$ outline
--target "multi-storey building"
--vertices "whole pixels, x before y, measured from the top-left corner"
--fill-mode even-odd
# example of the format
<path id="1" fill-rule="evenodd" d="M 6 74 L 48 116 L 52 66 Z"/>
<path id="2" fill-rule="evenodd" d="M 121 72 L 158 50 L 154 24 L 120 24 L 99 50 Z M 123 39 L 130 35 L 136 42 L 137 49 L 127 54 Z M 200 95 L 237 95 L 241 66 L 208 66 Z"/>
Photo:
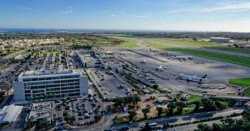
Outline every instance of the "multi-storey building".
<path id="1" fill-rule="evenodd" d="M 85 94 L 88 94 L 88 79 L 86 75 L 81 72 L 78 72 L 74 70 L 49 71 L 45 70 L 47 71 L 28 71 L 20 74 L 17 81 L 14 82 L 14 96 L 15 102 L 27 102 L 40 99 L 45 99 L 64 98 L 81 96 Z"/>

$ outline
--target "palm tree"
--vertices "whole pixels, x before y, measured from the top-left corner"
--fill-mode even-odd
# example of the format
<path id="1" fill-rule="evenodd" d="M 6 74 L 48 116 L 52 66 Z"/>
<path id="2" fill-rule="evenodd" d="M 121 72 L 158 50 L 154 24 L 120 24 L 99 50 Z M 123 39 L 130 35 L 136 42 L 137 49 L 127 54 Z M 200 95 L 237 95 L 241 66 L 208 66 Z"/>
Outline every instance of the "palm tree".
<path id="1" fill-rule="evenodd" d="M 147 119 L 147 113 L 151 112 L 150 111 L 148 108 L 143 108 L 145 109 L 142 109 L 143 114 L 144 112 L 144 118 Z"/>

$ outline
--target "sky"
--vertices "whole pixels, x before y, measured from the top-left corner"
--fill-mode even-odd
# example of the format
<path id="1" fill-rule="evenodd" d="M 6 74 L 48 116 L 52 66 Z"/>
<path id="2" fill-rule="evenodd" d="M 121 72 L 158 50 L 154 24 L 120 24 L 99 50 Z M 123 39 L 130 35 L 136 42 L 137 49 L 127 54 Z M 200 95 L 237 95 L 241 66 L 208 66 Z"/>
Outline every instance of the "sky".
<path id="1" fill-rule="evenodd" d="M 33 28 L 66 29 L 110 29 L 133 30 L 166 30 L 189 31 L 221 31 L 244 32 L 250 32 L 250 0 L 0 0 L 0 28 Z"/>

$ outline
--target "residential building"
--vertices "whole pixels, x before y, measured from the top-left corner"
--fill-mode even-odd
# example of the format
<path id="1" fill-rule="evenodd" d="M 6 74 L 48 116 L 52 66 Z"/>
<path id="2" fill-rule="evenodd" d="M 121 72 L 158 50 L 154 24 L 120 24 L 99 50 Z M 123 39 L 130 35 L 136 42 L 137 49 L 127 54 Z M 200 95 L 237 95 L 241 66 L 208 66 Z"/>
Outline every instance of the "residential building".
<path id="1" fill-rule="evenodd" d="M 88 94 L 88 78 L 85 74 L 85 73 L 74 70 L 45 70 L 43 71 L 28 71 L 20 74 L 17 81 L 14 82 L 14 96 L 15 102 L 29 102 L 34 100 L 45 99 L 52 99 L 76 97 L 81 96 L 85 94 Z"/>

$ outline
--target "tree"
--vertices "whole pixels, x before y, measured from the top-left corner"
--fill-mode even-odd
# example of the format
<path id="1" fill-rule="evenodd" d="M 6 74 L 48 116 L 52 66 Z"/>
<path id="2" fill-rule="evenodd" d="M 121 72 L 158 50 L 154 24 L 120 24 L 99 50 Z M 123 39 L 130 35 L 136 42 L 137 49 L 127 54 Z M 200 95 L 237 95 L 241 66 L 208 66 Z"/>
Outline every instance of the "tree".
<path id="1" fill-rule="evenodd" d="M 162 107 L 158 107 L 156 108 L 158 112 L 158 117 L 160 117 L 162 115 L 163 109 Z"/>
<path id="2" fill-rule="evenodd" d="M 222 124 L 214 123 L 213 122 L 212 128 L 213 126 L 213 131 L 224 131 L 224 126 Z"/>
<path id="3" fill-rule="evenodd" d="M 191 39 L 194 41 L 197 41 L 197 38 L 195 37 Z"/>
<path id="4" fill-rule="evenodd" d="M 157 90 L 159 87 L 159 85 L 156 85 L 156 84 L 152 86 L 152 88 Z"/>
<path id="5" fill-rule="evenodd" d="M 66 111 L 64 111 L 63 114 L 64 117 L 69 116 L 69 113 Z"/>
<path id="6" fill-rule="evenodd" d="M 199 123 L 197 127 L 198 127 L 199 131 L 212 131 L 212 127 L 211 127 L 208 125 L 203 123 Z"/>
<path id="7" fill-rule="evenodd" d="M 186 106 L 184 102 L 180 101 L 181 102 L 177 102 L 177 107 L 179 115 L 180 114 L 182 113 L 184 107 Z"/>
<path id="8" fill-rule="evenodd" d="M 194 111 L 197 111 L 195 112 L 199 111 L 201 103 L 200 101 L 194 101 L 195 107 Z"/>
<path id="9" fill-rule="evenodd" d="M 173 102 L 169 102 L 168 106 L 169 114 L 172 115 L 173 113 L 173 109 L 175 108 L 175 104 Z"/>
<path id="10" fill-rule="evenodd" d="M 212 111 L 216 110 L 217 107 L 216 106 L 214 102 L 215 101 L 211 101 L 213 100 L 207 98 L 203 98 L 201 101 L 205 111 Z"/>
<path id="11" fill-rule="evenodd" d="M 137 114 L 137 112 L 133 110 L 129 111 L 128 112 L 129 116 L 129 120 L 132 121 L 133 121 L 134 118 Z"/>
<path id="12" fill-rule="evenodd" d="M 120 121 L 118 117 L 119 116 L 115 116 L 115 118 L 113 120 L 115 125 L 120 123 Z"/>
<path id="13" fill-rule="evenodd" d="M 143 115 L 144 113 L 144 118 L 147 119 L 147 113 L 151 112 L 150 111 L 148 108 L 144 108 L 143 110 L 142 108 Z"/>
<path id="14" fill-rule="evenodd" d="M 250 121 L 250 110 L 245 110 L 242 114 L 243 118 L 249 121 Z"/>
<path id="15" fill-rule="evenodd" d="M 38 120 L 38 128 L 41 129 L 46 127 L 50 124 L 49 123 L 46 118 L 45 118 Z"/>
<path id="16" fill-rule="evenodd" d="M 145 125 L 145 127 L 141 130 L 144 131 L 150 131 L 151 130 L 151 126 L 150 128 L 148 121 Z"/>
<path id="17" fill-rule="evenodd" d="M 219 101 L 216 101 L 215 104 L 218 109 L 222 110 L 226 108 L 226 106 Z"/>

